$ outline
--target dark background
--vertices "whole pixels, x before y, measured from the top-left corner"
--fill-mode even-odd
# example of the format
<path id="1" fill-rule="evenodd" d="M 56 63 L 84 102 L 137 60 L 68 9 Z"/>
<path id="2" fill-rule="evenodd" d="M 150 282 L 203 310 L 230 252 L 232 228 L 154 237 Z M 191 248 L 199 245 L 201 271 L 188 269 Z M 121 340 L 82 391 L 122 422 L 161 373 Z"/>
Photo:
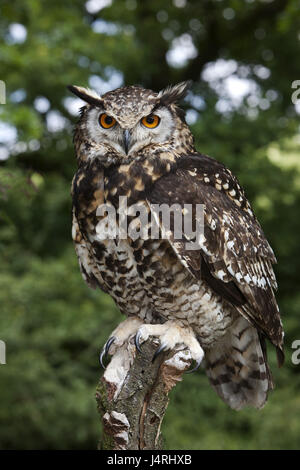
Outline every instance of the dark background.
<path id="1" fill-rule="evenodd" d="M 292 82 L 300 78 L 300 1 L 286 0 L 206 0 L 202 1 L 182 0 L 166 1 L 104 0 L 75 1 L 1 0 L 0 5 L 0 79 L 6 83 L 6 104 L 0 106 L 0 338 L 7 343 L 7 365 L 0 365 L 0 449 L 78 449 L 95 448 L 101 431 L 94 396 L 101 372 L 97 354 L 111 331 L 122 319 L 110 298 L 99 291 L 90 290 L 82 280 L 71 240 L 70 183 L 75 170 L 72 131 L 81 102 L 69 94 L 65 85 L 74 84 L 95 88 L 100 94 L 123 84 L 141 84 L 157 91 L 171 83 L 189 79 L 193 80 L 193 88 L 183 104 L 199 150 L 214 157 L 228 166 L 240 179 L 277 256 L 278 297 L 286 333 L 286 363 L 282 369 L 277 369 L 274 351 L 268 350 L 276 387 L 263 411 L 248 409 L 237 413 L 226 406 L 210 387 L 203 371 L 185 377 L 172 393 L 163 428 L 167 449 L 295 449 L 300 447 L 300 366 L 291 364 L 292 342 L 300 337 L 299 315 L 300 249 L 299 239 L 300 219 L 299 105 L 292 104 Z"/>

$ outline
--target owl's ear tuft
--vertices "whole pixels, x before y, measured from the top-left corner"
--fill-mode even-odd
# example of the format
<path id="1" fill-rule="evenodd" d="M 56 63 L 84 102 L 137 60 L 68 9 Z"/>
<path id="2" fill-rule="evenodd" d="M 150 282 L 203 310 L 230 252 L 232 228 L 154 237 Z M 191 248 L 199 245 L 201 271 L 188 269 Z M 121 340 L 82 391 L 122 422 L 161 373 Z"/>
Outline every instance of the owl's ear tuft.
<path id="1" fill-rule="evenodd" d="M 168 105 L 176 102 L 184 98 L 192 84 L 192 80 L 188 80 L 190 81 L 181 82 L 175 85 L 167 87 L 166 89 L 160 91 L 157 96 L 161 104 L 166 105 Z"/>
<path id="2" fill-rule="evenodd" d="M 103 105 L 103 101 L 101 97 L 95 92 L 92 90 L 81 87 L 80 86 L 68 85 L 67 88 L 74 94 L 80 98 L 84 101 L 92 105 L 97 106 L 101 106 Z"/>

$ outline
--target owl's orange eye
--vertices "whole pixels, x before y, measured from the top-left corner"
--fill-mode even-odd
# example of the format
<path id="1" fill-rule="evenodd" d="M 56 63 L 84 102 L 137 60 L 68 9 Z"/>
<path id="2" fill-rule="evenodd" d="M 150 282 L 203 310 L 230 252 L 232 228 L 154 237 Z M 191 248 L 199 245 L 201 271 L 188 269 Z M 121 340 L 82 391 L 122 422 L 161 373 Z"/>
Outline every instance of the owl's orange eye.
<path id="1" fill-rule="evenodd" d="M 142 119 L 141 121 L 144 126 L 148 128 L 155 128 L 159 125 L 160 121 L 160 117 L 156 115 L 152 114 L 149 115 L 143 118 Z"/>
<path id="2" fill-rule="evenodd" d="M 103 128 L 108 129 L 114 126 L 116 122 L 116 120 L 112 117 L 108 115 L 105 113 L 104 113 L 100 115 L 99 120 L 100 124 Z"/>

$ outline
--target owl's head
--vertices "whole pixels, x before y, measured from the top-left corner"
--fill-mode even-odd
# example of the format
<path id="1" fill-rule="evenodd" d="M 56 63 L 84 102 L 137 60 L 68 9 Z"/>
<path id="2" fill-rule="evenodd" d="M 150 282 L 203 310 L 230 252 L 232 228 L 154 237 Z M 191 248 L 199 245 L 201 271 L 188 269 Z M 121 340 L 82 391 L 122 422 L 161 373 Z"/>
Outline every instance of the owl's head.
<path id="1" fill-rule="evenodd" d="M 122 162 L 133 158 L 146 148 L 152 151 L 160 149 L 165 150 L 177 150 L 188 151 L 193 148 L 193 138 L 184 118 L 184 112 L 175 104 L 184 97 L 190 85 L 190 82 L 183 82 L 169 87 L 157 93 L 138 86 L 129 86 L 116 89 L 100 96 L 91 90 L 76 86 L 68 86 L 69 90 L 87 103 L 82 110 L 82 114 L 75 132 L 75 143 L 77 142 L 77 153 L 82 154 L 82 146 L 86 145 L 100 151 L 116 154 Z"/>

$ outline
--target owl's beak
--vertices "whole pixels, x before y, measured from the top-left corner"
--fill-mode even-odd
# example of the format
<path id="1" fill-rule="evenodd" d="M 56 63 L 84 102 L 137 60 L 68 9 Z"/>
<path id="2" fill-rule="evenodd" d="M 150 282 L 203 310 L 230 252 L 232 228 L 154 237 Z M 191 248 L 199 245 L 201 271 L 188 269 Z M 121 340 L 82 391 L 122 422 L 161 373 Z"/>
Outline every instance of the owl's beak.
<path id="1" fill-rule="evenodd" d="M 128 129 L 125 129 L 123 133 L 123 142 L 126 155 L 127 154 L 130 146 L 130 133 Z"/>

